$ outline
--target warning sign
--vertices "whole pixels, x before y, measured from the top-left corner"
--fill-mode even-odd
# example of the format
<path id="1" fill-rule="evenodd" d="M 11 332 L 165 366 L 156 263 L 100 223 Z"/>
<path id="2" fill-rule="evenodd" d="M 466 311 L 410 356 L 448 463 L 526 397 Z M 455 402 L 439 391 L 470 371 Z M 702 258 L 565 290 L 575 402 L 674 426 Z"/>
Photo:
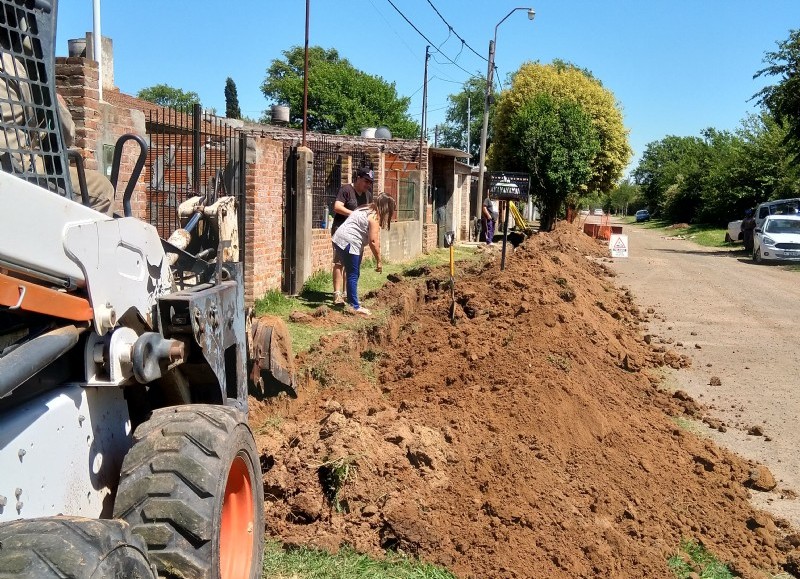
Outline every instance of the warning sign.
<path id="1" fill-rule="evenodd" d="M 628 236 L 621 234 L 612 234 L 609 243 L 609 247 L 611 251 L 611 257 L 628 257 Z"/>

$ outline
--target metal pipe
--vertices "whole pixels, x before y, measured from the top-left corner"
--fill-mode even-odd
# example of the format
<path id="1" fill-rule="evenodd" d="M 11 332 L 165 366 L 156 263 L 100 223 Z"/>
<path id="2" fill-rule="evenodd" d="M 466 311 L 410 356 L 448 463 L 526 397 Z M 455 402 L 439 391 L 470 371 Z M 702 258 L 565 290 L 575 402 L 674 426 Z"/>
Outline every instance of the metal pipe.
<path id="1" fill-rule="evenodd" d="M 101 22 L 100 11 L 100 0 L 93 0 L 93 45 L 94 59 L 98 64 L 99 101 L 103 102 L 103 71 L 102 48 Z"/>
<path id="2" fill-rule="evenodd" d="M 78 342 L 80 335 L 88 328 L 79 328 L 73 325 L 69 325 L 54 330 L 32 339 L 18 347 L 0 359 L 0 398 L 10 395 L 17 388 L 73 348 Z"/>

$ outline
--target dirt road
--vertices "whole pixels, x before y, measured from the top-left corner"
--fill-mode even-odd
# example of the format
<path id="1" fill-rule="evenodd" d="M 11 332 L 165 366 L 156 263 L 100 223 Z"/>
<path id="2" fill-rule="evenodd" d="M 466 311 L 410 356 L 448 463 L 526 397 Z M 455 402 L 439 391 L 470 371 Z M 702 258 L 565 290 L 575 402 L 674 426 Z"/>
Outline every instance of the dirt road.
<path id="1" fill-rule="evenodd" d="M 777 493 L 758 493 L 754 500 L 758 506 L 791 520 L 795 526 L 800 526 L 800 430 L 800 364 L 798 357 L 800 274 L 779 266 L 757 266 L 738 247 L 733 250 L 712 250 L 682 239 L 669 238 L 663 232 L 626 225 L 625 231 L 629 236 L 629 258 L 614 260 L 620 283 L 630 288 L 641 306 L 654 308 L 655 314 L 648 325 L 655 338 L 683 345 L 678 350 L 691 354 L 694 360 L 692 368 L 669 372 L 668 383 L 676 389 L 684 390 L 709 407 L 709 413 L 723 422 L 725 433 L 700 425 L 703 432 L 738 454 L 768 466 L 778 482 Z"/>

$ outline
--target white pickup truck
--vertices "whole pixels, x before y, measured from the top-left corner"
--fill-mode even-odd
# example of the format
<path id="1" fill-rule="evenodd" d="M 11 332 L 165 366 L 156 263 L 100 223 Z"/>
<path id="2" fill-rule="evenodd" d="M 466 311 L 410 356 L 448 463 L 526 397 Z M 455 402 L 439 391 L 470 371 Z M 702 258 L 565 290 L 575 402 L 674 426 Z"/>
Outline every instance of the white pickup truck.
<path id="1" fill-rule="evenodd" d="M 754 215 L 756 222 L 756 228 L 761 228 L 766 218 L 770 215 L 796 215 L 800 210 L 800 198 L 790 198 L 764 202 L 758 205 L 755 210 Z M 741 229 L 742 220 L 736 220 L 728 223 L 725 239 L 725 243 L 732 243 L 743 240 Z"/>
<path id="2" fill-rule="evenodd" d="M 739 242 L 743 241 L 743 235 L 741 229 L 742 220 L 736 220 L 728 223 L 727 230 L 725 236 L 725 243 L 732 243 Z"/>

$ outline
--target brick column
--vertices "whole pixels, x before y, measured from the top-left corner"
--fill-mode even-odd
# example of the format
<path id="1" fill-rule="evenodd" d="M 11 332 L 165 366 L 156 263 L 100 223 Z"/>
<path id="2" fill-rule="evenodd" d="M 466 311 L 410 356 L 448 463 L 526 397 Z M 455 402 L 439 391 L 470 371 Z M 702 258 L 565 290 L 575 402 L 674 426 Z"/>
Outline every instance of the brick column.
<path id="1" fill-rule="evenodd" d="M 74 146 L 80 149 L 87 169 L 99 169 L 97 145 L 98 143 L 100 115 L 99 88 L 99 74 L 97 62 L 81 57 L 57 57 L 56 62 L 56 90 L 66 101 L 76 127 L 76 137 Z"/>

